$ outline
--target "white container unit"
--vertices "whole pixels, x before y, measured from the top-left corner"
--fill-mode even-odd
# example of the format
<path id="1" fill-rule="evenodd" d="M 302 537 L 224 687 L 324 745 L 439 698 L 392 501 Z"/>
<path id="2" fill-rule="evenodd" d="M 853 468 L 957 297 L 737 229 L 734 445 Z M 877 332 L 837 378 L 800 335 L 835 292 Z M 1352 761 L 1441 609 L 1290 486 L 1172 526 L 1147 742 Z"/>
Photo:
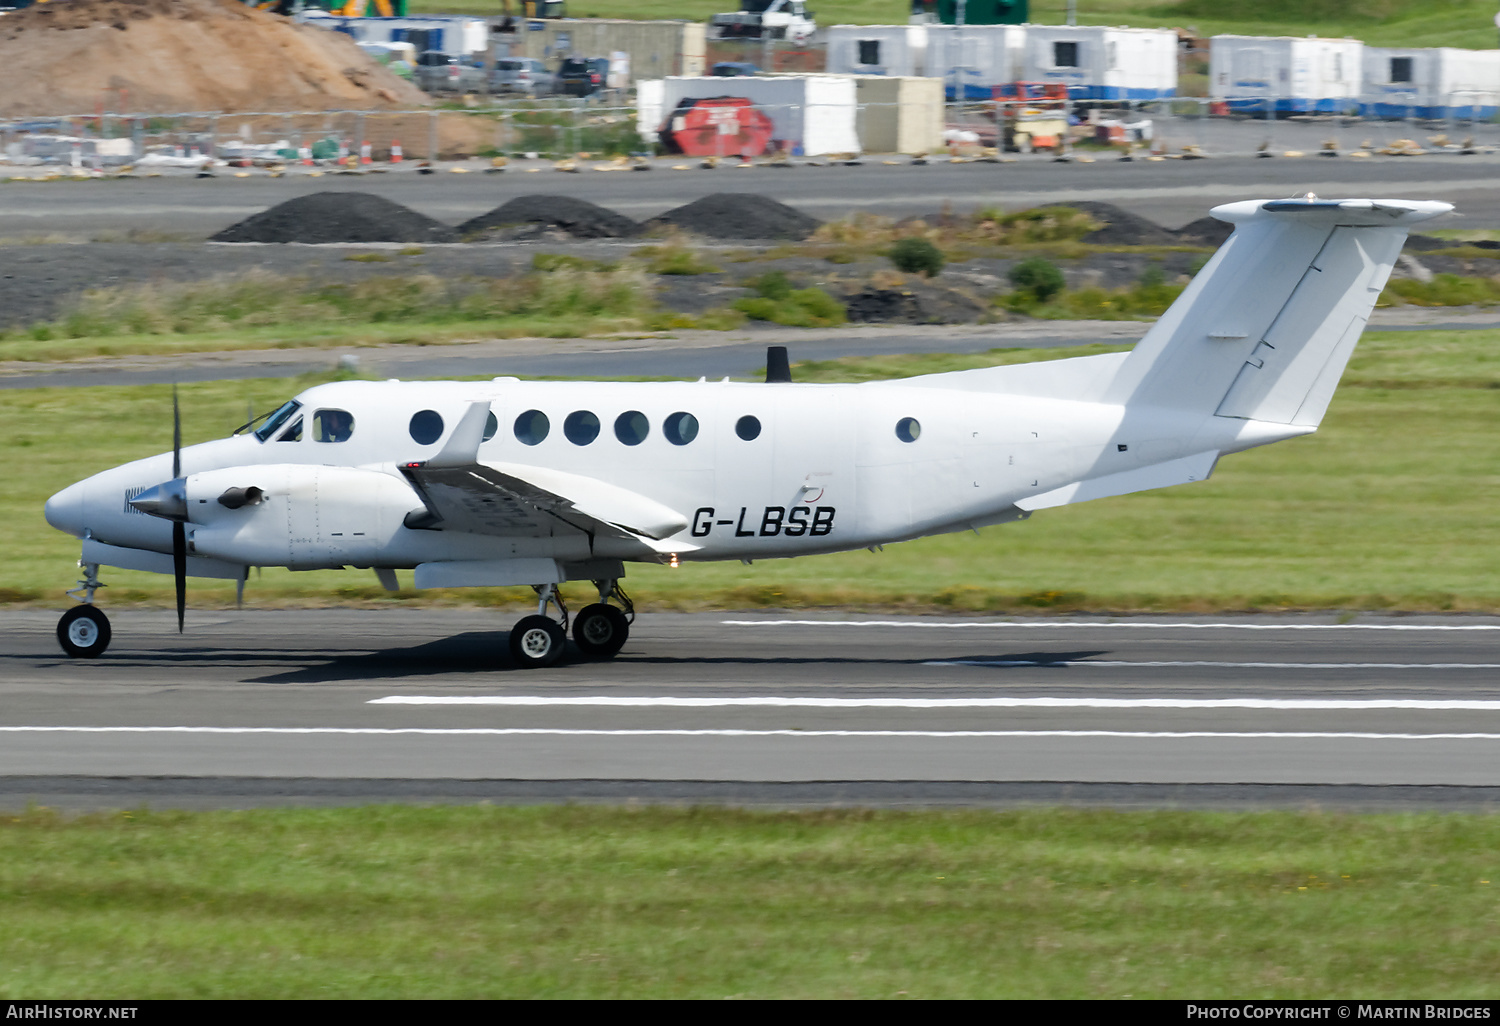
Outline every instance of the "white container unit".
<path id="1" fill-rule="evenodd" d="M 925 74 L 925 58 L 929 28 L 924 25 L 863 26 L 836 25 L 827 29 L 827 72 L 833 74 L 886 75 L 902 77 L 921 76 Z"/>
<path id="2" fill-rule="evenodd" d="M 856 126 L 856 86 L 852 77 L 831 75 L 815 75 L 803 77 L 727 77 L 680 76 L 639 82 L 637 95 L 638 131 L 643 138 L 654 142 L 664 118 L 685 98 L 745 97 L 754 104 L 772 121 L 772 136 L 776 146 L 797 155 L 861 152 Z"/>
<path id="3" fill-rule="evenodd" d="M 309 11 L 300 18 L 307 23 L 349 35 L 359 43 L 413 43 L 418 52 L 437 51 L 458 57 L 487 52 L 489 45 L 489 26 L 484 18 L 456 16 L 414 17 L 345 17 Z"/>
<path id="4" fill-rule="evenodd" d="M 943 78 L 946 97 L 950 99 L 991 99 L 995 94 L 995 88 L 1015 82 L 1020 78 L 1027 32 L 1035 27 L 1013 25 L 927 25 L 925 76 Z"/>
<path id="5" fill-rule="evenodd" d="M 1171 30 L 1118 28 L 1105 26 L 1031 26 L 1026 27 L 1024 66 L 1016 79 L 1023 82 L 1066 85 L 1071 98 L 1097 100 L 1149 100 L 1175 95 L 1177 87 L 1177 34 Z"/>
<path id="6" fill-rule="evenodd" d="M 1362 69 L 1361 114 L 1386 118 L 1465 118 L 1488 119 L 1500 111 L 1500 50 L 1477 51 L 1452 48 L 1379 48 L 1366 46 L 1363 53 Z"/>
<path id="7" fill-rule="evenodd" d="M 1251 112 L 1338 113 L 1358 109 L 1361 84 L 1363 44 L 1359 40 L 1345 39 L 1219 35 L 1211 38 L 1210 99 L 1226 104 L 1229 109 Z"/>

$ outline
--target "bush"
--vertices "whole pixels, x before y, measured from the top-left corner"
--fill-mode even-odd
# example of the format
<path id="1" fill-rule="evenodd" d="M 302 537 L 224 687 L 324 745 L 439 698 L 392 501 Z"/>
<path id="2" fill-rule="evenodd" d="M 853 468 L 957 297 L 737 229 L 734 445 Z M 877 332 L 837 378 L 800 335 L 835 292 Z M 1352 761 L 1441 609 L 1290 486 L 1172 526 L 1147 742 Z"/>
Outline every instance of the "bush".
<path id="1" fill-rule="evenodd" d="M 733 308 L 753 319 L 799 327 L 825 327 L 845 323 L 847 316 L 844 305 L 823 290 L 816 288 L 794 290 L 784 272 L 772 271 L 744 283 L 759 294 L 753 298 L 744 298 L 734 302 Z"/>
<path id="2" fill-rule="evenodd" d="M 1062 291 L 1066 283 L 1062 272 L 1053 262 L 1041 257 L 1033 257 L 1016 264 L 1009 272 L 1010 281 L 1019 289 L 1027 291 L 1039 302 L 1045 302 Z"/>
<path id="3" fill-rule="evenodd" d="M 929 278 L 939 275 L 944 265 L 945 259 L 941 251 L 931 242 L 924 238 L 904 238 L 897 242 L 888 253 L 890 259 L 899 270 L 906 273 L 920 273 Z"/>

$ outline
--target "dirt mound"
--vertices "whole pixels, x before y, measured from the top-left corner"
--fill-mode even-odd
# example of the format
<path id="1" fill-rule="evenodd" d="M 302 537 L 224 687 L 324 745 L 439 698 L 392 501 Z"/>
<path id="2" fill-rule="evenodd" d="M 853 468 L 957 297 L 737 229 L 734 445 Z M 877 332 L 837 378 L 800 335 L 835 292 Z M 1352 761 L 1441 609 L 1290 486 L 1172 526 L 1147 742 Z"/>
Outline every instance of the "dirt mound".
<path id="1" fill-rule="evenodd" d="M 426 95 L 369 57 L 346 35 L 307 25 L 230 0 L 71 0 L 32 6 L 0 18 L 0 113 L 16 115 L 73 114 L 97 111 L 152 112 L 407 108 L 428 103 Z"/>
<path id="2" fill-rule="evenodd" d="M 1086 201 L 1071 201 L 1061 205 L 1084 212 L 1105 226 L 1083 237 L 1082 241 L 1086 243 L 1108 245 L 1173 245 L 1181 242 L 1177 234 L 1153 222 L 1111 204 Z"/>
<path id="3" fill-rule="evenodd" d="M 437 243 L 458 241 L 458 233 L 450 227 L 384 198 L 362 193 L 323 192 L 290 200 L 253 216 L 212 236 L 211 241 L 221 242 L 310 243 L 365 243 L 370 242 Z"/>
<path id="4" fill-rule="evenodd" d="M 459 225 L 456 232 L 464 238 L 515 234 L 506 230 L 520 226 L 540 226 L 558 229 L 576 238 L 620 238 L 638 235 L 643 228 L 634 220 L 590 202 L 563 195 L 534 194 L 519 197 Z"/>
<path id="5" fill-rule="evenodd" d="M 820 221 L 775 200 L 755 194 L 741 193 L 719 193 L 710 195 L 669 211 L 646 222 L 646 227 L 673 227 L 694 234 L 717 239 L 753 240 L 768 239 L 805 240 L 821 225 Z"/>
<path id="6" fill-rule="evenodd" d="M 1176 231 L 1177 241 L 1184 244 L 1212 246 L 1217 247 L 1223 244 L 1233 232 L 1235 225 L 1210 217 L 1203 217 L 1191 222 Z"/>

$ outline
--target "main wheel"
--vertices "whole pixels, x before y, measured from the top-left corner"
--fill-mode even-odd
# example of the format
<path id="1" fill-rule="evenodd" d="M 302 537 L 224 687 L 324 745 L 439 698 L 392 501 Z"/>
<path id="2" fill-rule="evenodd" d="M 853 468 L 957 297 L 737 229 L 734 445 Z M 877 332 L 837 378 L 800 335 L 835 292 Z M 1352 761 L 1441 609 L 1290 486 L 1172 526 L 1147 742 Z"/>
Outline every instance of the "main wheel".
<path id="1" fill-rule="evenodd" d="M 91 605 L 79 605 L 67 611 L 60 619 L 56 632 L 59 643 L 67 655 L 74 658 L 96 658 L 105 651 L 111 640 L 111 630 L 108 618 L 100 609 Z"/>
<path id="2" fill-rule="evenodd" d="M 541 615 L 530 615 L 518 621 L 510 632 L 509 641 L 510 653 L 518 668 L 528 669 L 548 667 L 558 662 L 563 654 L 566 643 L 566 633 L 556 621 Z"/>
<path id="3" fill-rule="evenodd" d="M 575 617 L 573 627 L 574 640 L 584 655 L 592 659 L 612 659 L 625 644 L 629 633 L 629 624 L 624 614 L 615 607 L 600 603 L 585 606 Z"/>

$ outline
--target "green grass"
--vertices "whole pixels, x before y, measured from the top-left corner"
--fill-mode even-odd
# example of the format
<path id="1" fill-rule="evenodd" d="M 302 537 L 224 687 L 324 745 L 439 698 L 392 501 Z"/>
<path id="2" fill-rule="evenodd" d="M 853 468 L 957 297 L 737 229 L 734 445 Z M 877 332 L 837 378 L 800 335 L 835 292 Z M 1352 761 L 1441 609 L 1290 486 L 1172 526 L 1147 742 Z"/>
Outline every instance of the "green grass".
<path id="1" fill-rule="evenodd" d="M 1006 812 L 759 812 L 695 808 L 475 807 L 133 813 L 65 820 L 40 809 L 0 820 L 0 889 L 7 915 L 0 941 L 0 998 L 492 998 L 509 997 L 1180 998 L 1492 998 L 1500 995 L 1494 967 L 1500 954 L 1500 817 L 1477 815 L 1129 812 L 1047 809 Z"/>
<path id="2" fill-rule="evenodd" d="M 1231 6 L 1203 0 L 1172 3 L 1159 0 L 1094 0 L 1078 4 L 1078 23 L 1143 27 L 1191 27 L 1202 37 L 1217 34 L 1353 36 L 1379 46 L 1451 46 L 1484 49 L 1495 47 L 1494 4 L 1488 0 L 1255 0 Z M 568 5 L 572 17 L 707 20 L 714 14 L 738 8 L 731 0 L 575 0 Z M 820 25 L 851 24 L 905 24 L 911 7 L 903 0 L 821 0 L 812 6 Z M 411 10 L 494 15 L 496 8 L 492 0 L 415 0 Z M 1031 0 L 1031 21 L 1038 24 L 1063 24 L 1065 19 L 1067 0 Z"/>
<path id="3" fill-rule="evenodd" d="M 631 567 L 629 587 L 645 608 L 840 606 L 978 611 L 1320 609 L 1500 611 L 1500 473 L 1494 455 L 1500 424 L 1500 331 L 1371 333 L 1362 341 L 1319 434 L 1225 458 L 1208 482 L 1043 511 L 1024 523 L 888 546 L 882 553 L 856 552 L 789 560 Z M 47 527 L 41 515 L 44 498 L 74 480 L 170 446 L 170 389 L 157 387 L 13 390 L 0 407 L 0 432 L 17 456 L 0 501 L 0 518 L 9 525 L 0 579 L 0 600 L 61 606 L 76 574 L 77 542 Z M 525 605 L 527 589 L 411 593 L 389 599 L 368 573 L 353 571 L 292 572 L 268 569 L 247 588 L 247 602 L 277 605 L 422 602 Z M 223 436 L 244 420 L 247 401 L 258 411 L 273 407 L 315 379 L 221 382 L 183 387 L 184 438 L 189 442 Z M 834 361 L 796 367 L 797 380 L 861 380 L 1072 355 L 1098 348 Z M 171 581 L 159 575 L 110 570 L 105 605 L 171 603 Z M 191 600 L 206 607 L 233 603 L 232 585 L 194 580 Z"/>

